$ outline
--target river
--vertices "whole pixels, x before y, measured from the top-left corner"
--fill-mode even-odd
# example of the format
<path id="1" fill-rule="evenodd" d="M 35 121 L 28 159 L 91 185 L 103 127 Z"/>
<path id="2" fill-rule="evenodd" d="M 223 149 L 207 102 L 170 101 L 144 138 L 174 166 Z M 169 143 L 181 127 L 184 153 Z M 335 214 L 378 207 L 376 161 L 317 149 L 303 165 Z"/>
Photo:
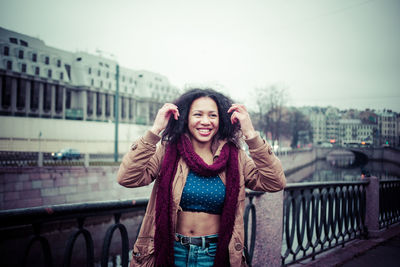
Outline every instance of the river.
<path id="1" fill-rule="evenodd" d="M 355 181 L 360 180 L 370 175 L 376 176 L 382 179 L 387 179 L 400 178 L 400 166 L 394 163 L 377 161 L 370 161 L 365 164 L 346 167 L 333 166 L 326 160 L 319 160 L 286 176 L 288 183 L 301 182 L 314 182 L 337 181 Z"/>

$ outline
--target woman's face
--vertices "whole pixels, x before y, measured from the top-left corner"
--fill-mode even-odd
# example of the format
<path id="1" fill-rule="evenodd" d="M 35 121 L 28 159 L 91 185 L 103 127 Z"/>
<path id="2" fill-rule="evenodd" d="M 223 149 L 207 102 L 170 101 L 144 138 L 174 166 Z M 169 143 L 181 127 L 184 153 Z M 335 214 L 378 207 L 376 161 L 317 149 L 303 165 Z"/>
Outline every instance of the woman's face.
<path id="1" fill-rule="evenodd" d="M 188 128 L 191 136 L 192 142 L 198 142 L 202 144 L 211 144 L 212 139 L 218 131 L 219 127 L 219 117 L 218 108 L 216 102 L 212 99 L 208 97 L 202 97 L 193 101 L 190 108 L 188 116 Z"/>

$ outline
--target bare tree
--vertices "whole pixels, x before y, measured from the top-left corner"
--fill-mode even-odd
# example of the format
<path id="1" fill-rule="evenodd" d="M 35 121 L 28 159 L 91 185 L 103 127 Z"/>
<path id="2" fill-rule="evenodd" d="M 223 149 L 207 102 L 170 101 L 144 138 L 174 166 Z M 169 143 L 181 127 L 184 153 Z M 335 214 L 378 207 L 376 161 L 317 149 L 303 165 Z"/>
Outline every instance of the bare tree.
<path id="1" fill-rule="evenodd" d="M 290 130 L 292 140 L 291 143 L 291 148 L 295 148 L 299 145 L 303 145 L 307 144 L 312 143 L 312 139 L 313 137 L 311 124 L 308 118 L 302 112 L 295 108 L 293 108 L 290 114 L 290 126 L 291 132 Z"/>
<path id="2" fill-rule="evenodd" d="M 287 87 L 279 85 L 271 85 L 260 88 L 255 88 L 255 93 L 258 117 L 259 119 L 256 127 L 257 127 L 267 135 L 270 134 L 272 140 L 279 140 L 282 133 L 282 127 L 285 122 L 284 118 L 287 114 L 286 109 L 284 108 L 287 103 L 289 98 L 287 90 Z"/>

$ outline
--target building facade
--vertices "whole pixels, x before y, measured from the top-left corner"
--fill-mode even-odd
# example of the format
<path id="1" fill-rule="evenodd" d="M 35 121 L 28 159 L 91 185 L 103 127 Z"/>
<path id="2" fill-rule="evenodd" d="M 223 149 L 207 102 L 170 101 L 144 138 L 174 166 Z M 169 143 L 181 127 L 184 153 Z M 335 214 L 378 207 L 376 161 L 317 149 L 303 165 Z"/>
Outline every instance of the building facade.
<path id="1" fill-rule="evenodd" d="M 385 110 L 383 111 L 378 113 L 378 125 L 380 141 L 380 144 L 386 146 L 390 146 L 395 147 L 399 146 L 399 133 L 398 114 L 390 110 Z"/>
<path id="2" fill-rule="evenodd" d="M 326 118 L 324 112 L 320 109 L 315 109 L 317 110 L 313 110 L 310 114 L 309 117 L 313 132 L 313 142 L 316 144 L 320 144 L 326 142 Z"/>
<path id="3" fill-rule="evenodd" d="M 179 94 L 179 90 L 170 84 L 165 76 L 147 71 L 139 71 L 121 67 L 116 60 L 83 52 L 69 52 L 47 46 L 42 40 L 0 28 L 0 115 L 11 116 L 19 116 L 106 122 L 115 120 L 115 97 L 118 85 L 118 93 L 119 119 L 121 123 L 149 124 L 153 121 L 157 111 L 162 104 L 174 98 Z"/>
<path id="4" fill-rule="evenodd" d="M 399 127 L 399 114 L 386 109 L 382 112 L 374 112 L 370 110 L 360 111 L 355 110 L 347 111 L 340 111 L 335 108 L 314 108 L 309 115 L 310 122 L 313 128 L 314 144 L 334 143 L 340 146 L 385 146 L 398 147 L 400 138 Z"/>
<path id="5" fill-rule="evenodd" d="M 363 124 L 360 119 L 340 119 L 339 122 L 339 133 L 338 144 L 342 146 L 370 146 L 374 144 L 374 133 L 377 125 L 371 124 Z"/>

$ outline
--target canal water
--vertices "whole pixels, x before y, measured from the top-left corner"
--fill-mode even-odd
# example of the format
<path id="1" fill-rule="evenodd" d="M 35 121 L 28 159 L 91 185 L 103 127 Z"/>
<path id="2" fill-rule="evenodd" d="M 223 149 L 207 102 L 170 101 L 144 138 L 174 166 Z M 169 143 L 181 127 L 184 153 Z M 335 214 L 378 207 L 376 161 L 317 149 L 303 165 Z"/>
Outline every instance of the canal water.
<path id="1" fill-rule="evenodd" d="M 349 166 L 335 165 L 327 160 L 319 160 L 294 172 L 286 175 L 288 183 L 301 182 L 314 182 L 337 181 L 356 181 L 361 180 L 370 175 L 378 177 L 382 179 L 387 179 L 400 178 L 400 166 L 394 163 L 377 161 L 372 161 L 362 164 L 354 164 Z"/>

